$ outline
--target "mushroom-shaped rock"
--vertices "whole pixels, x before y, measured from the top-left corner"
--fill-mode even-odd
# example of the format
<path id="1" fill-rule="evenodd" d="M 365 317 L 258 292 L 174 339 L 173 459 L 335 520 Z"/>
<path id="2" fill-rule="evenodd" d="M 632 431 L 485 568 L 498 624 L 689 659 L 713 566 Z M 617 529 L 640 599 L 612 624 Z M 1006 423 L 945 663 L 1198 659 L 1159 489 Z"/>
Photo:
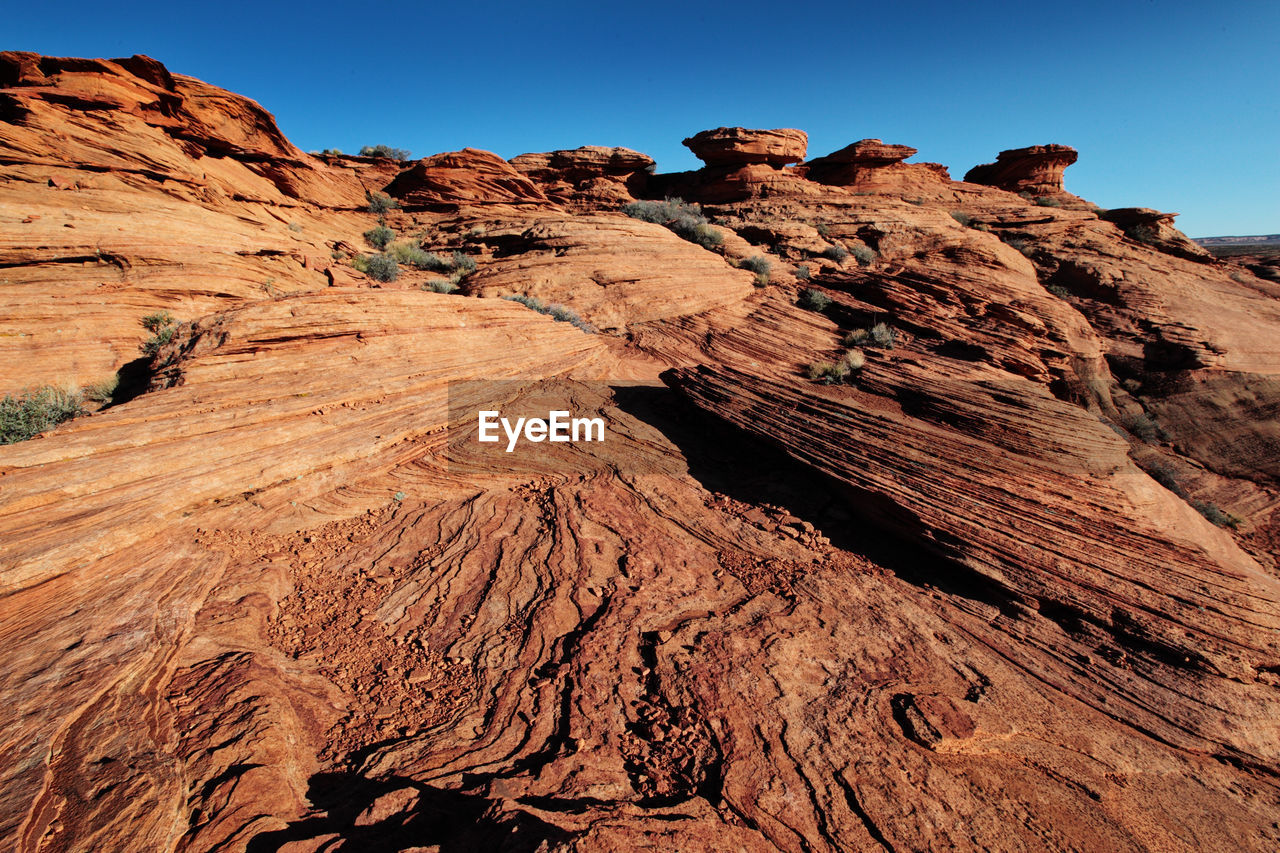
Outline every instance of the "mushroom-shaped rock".
<path id="1" fill-rule="evenodd" d="M 820 157 L 806 164 L 808 178 L 817 182 L 834 185 L 854 185 L 868 170 L 882 168 L 902 161 L 916 154 L 917 150 L 909 146 L 896 144 L 887 144 L 878 139 L 863 139 L 824 157 Z"/>
<path id="2" fill-rule="evenodd" d="M 796 129 L 778 129 L 766 130 L 722 127 L 716 129 L 703 131 L 683 140 L 683 144 L 708 166 L 739 166 L 753 164 L 766 164 L 776 167 L 803 161 L 807 150 L 807 133 Z"/>
<path id="3" fill-rule="evenodd" d="M 386 192 L 411 207 L 508 204 L 516 205 L 547 204 L 549 200 L 536 185 L 499 156 L 488 151 L 466 148 L 461 151 L 438 154 L 421 160 L 401 173 L 384 188 Z"/>
<path id="4" fill-rule="evenodd" d="M 995 163 L 978 165 L 969 170 L 963 179 L 967 182 L 988 185 L 1015 192 L 1029 192 L 1033 194 L 1045 194 L 1062 191 L 1063 175 L 1066 167 L 1077 161 L 1078 152 L 1071 146 L 1048 144 L 1003 151 L 999 153 Z"/>

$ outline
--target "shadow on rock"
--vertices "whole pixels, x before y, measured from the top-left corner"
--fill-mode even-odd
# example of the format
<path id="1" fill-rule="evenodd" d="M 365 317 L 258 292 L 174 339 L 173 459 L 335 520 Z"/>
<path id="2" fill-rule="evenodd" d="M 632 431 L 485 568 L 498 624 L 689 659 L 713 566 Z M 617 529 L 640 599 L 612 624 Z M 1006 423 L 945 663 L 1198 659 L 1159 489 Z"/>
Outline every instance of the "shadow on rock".
<path id="1" fill-rule="evenodd" d="M 432 787 L 410 779 L 395 777 L 374 781 L 352 773 L 320 773 L 311 778 L 308 796 L 316 813 L 291 823 L 289 827 L 256 835 L 246 846 L 247 853 L 262 853 L 298 849 L 371 853 L 393 853 L 418 847 L 430 847 L 444 853 L 465 853 L 482 850 L 498 853 L 529 853 L 571 839 L 569 833 L 525 813 L 501 811 L 500 803 L 485 798 Z"/>
<path id="2" fill-rule="evenodd" d="M 653 387 L 617 387 L 614 392 L 619 408 L 659 430 L 678 447 L 687 461 L 690 475 L 708 490 L 749 504 L 780 506 L 819 529 L 837 548 L 866 557 L 911 584 L 934 588 L 1006 610 L 1016 594 L 962 566 L 959 545 L 937 531 L 929 532 L 919 518 L 882 495 L 857 489 L 802 462 L 777 445 L 766 443 L 697 408 L 674 389 Z"/>

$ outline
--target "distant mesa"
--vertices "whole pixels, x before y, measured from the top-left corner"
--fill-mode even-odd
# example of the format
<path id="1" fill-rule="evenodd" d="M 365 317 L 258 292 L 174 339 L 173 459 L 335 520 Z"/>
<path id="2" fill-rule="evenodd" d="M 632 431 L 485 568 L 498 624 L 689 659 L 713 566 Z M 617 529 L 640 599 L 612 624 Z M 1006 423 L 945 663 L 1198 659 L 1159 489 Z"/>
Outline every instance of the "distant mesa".
<path id="1" fill-rule="evenodd" d="M 803 161 L 807 151 L 808 134 L 800 130 L 790 128 L 765 130 L 736 127 L 723 127 L 700 132 L 683 140 L 683 144 L 709 167 L 727 166 L 732 167 L 756 164 L 766 164 L 776 167 Z"/>
<path id="2" fill-rule="evenodd" d="M 1015 192 L 1028 192 L 1034 195 L 1050 194 L 1063 191 L 1063 174 L 1067 166 L 1076 162 L 1079 153 L 1073 148 L 1065 145 L 1049 144 L 1001 151 L 994 163 L 978 165 L 969 170 L 964 177 L 965 182 L 987 185 Z"/>

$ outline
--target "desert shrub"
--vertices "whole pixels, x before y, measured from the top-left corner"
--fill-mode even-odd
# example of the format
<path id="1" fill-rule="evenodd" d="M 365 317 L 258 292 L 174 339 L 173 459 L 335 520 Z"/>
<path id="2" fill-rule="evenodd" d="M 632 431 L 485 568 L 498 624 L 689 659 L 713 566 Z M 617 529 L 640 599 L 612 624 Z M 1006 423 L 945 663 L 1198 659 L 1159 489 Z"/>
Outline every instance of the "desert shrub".
<path id="1" fill-rule="evenodd" d="M 0 402 L 0 444 L 10 444 L 29 439 L 42 432 L 52 428 L 83 413 L 83 400 L 80 394 L 49 386 L 45 386 L 35 391 L 16 398 L 7 394 Z"/>
<path id="2" fill-rule="evenodd" d="M 383 144 L 369 146 L 363 146 L 359 152 L 359 156 L 379 157 L 402 161 L 410 159 L 411 155 L 409 151 L 404 149 L 396 148 Z"/>
<path id="3" fill-rule="evenodd" d="M 754 273 L 756 286 L 762 287 L 768 284 L 772 267 L 772 262 L 768 259 L 762 256 L 757 255 L 744 259 L 738 263 L 739 268 L 745 269 Z"/>
<path id="4" fill-rule="evenodd" d="M 368 265 L 369 257 L 362 255 L 357 255 L 351 259 L 351 264 L 352 268 L 359 272 L 368 274 Z"/>
<path id="5" fill-rule="evenodd" d="M 451 265 L 454 272 L 460 278 L 475 272 L 477 265 L 475 260 L 459 251 L 454 251 L 451 258 Z"/>
<path id="6" fill-rule="evenodd" d="M 542 300 L 523 294 L 514 294 L 501 297 L 506 300 L 516 302 L 524 306 L 540 313 L 547 313 L 547 305 Z"/>
<path id="7" fill-rule="evenodd" d="M 365 258 L 365 273 L 373 279 L 383 282 L 391 282 L 397 280 L 399 273 L 399 266 L 396 260 L 390 255 L 384 253 Z"/>
<path id="8" fill-rule="evenodd" d="M 457 284 L 449 280 L 443 279 L 433 279 L 422 285 L 421 289 L 428 291 L 444 294 L 450 294 L 455 292 L 459 289 Z"/>
<path id="9" fill-rule="evenodd" d="M 950 211 L 949 215 L 958 223 L 968 228 L 972 222 L 972 218 L 969 214 L 962 211 Z"/>
<path id="10" fill-rule="evenodd" d="M 1163 432 L 1149 415 L 1145 413 L 1140 413 L 1126 419 L 1125 425 L 1129 432 L 1143 441 L 1147 442 L 1156 441 L 1163 437 Z"/>
<path id="11" fill-rule="evenodd" d="M 548 304 L 539 299 L 522 294 L 516 294 L 501 297 L 507 300 L 519 303 L 539 313 L 548 315 L 557 321 L 570 323 L 581 330 L 590 333 L 594 333 L 595 329 L 575 312 L 566 306 L 554 303 Z"/>
<path id="12" fill-rule="evenodd" d="M 884 323 L 880 322 L 871 327 L 852 330 L 844 337 L 843 342 L 846 346 L 866 346 L 887 349 L 891 349 L 895 346 L 897 337 L 896 330 Z"/>
<path id="13" fill-rule="evenodd" d="M 151 337 L 144 341 L 140 348 L 146 356 L 153 356 L 164 346 L 172 341 L 177 331 L 176 320 L 169 311 L 160 311 L 143 317 L 140 321 L 141 325 L 152 333 Z"/>
<path id="14" fill-rule="evenodd" d="M 326 148 L 321 151 L 321 154 L 326 155 L 342 155 L 343 153 L 340 149 L 334 148 Z"/>
<path id="15" fill-rule="evenodd" d="M 856 261 L 863 266 L 869 265 L 876 257 L 876 252 L 868 246 L 862 245 L 856 245 L 851 252 Z"/>
<path id="16" fill-rule="evenodd" d="M 364 239 L 377 248 L 382 249 L 395 238 L 395 231 L 384 225 L 379 225 L 364 232 L 363 235 Z"/>
<path id="17" fill-rule="evenodd" d="M 1062 299 L 1068 299 L 1071 295 L 1070 291 L 1060 285 L 1051 284 L 1045 288 L 1052 294 Z"/>
<path id="18" fill-rule="evenodd" d="M 1030 258 L 1033 252 L 1033 248 L 1027 240 L 1022 238 L 1013 238 L 1006 241 L 1007 245 Z"/>
<path id="19" fill-rule="evenodd" d="M 849 351 L 836 362 L 817 362 L 806 365 L 805 372 L 808 379 L 826 384 L 838 384 L 852 381 L 865 364 L 865 356 L 860 350 L 854 349 Z"/>
<path id="20" fill-rule="evenodd" d="M 1191 505 L 1209 521 L 1217 526 L 1235 529 L 1242 523 L 1242 519 L 1222 511 L 1215 503 L 1199 500 L 1194 500 Z"/>
<path id="21" fill-rule="evenodd" d="M 712 226 L 706 223 L 698 223 L 687 229 L 684 224 L 680 223 L 671 228 L 677 235 L 712 252 L 723 243 L 723 235 Z"/>
<path id="22" fill-rule="evenodd" d="M 832 301 L 827 295 L 813 288 L 806 288 L 801 294 L 798 301 L 799 306 L 805 309 L 821 313 L 831 305 Z"/>
<path id="23" fill-rule="evenodd" d="M 157 333 L 162 329 L 176 324 L 176 320 L 170 312 L 166 311 L 160 311 L 145 316 L 141 318 L 140 323 L 144 328 L 153 333 Z"/>
<path id="24" fill-rule="evenodd" d="M 628 203 L 621 208 L 622 212 L 631 218 L 662 225 L 683 217 L 702 222 L 707 221 L 698 204 L 685 202 L 677 197 L 668 197 L 661 201 L 643 200 Z"/>
<path id="25" fill-rule="evenodd" d="M 375 191 L 373 192 L 366 190 L 366 196 L 369 211 L 376 214 L 382 214 L 399 207 L 399 202 L 384 193 Z"/>
<path id="26" fill-rule="evenodd" d="M 573 310 L 565 306 L 558 304 L 552 304 L 548 306 L 548 313 L 554 320 L 562 322 L 568 322 L 581 330 L 588 332 L 594 332 L 593 328 Z"/>
<path id="27" fill-rule="evenodd" d="M 1176 473 L 1171 467 L 1159 462 L 1155 462 L 1142 465 L 1147 474 L 1174 494 L 1184 499 L 1188 499 L 1188 494 L 1182 485 Z"/>
<path id="28" fill-rule="evenodd" d="M 397 261 L 397 263 L 423 270 L 443 271 L 448 269 L 448 263 L 437 255 L 425 251 L 413 243 L 393 243 L 387 249 L 387 253 Z"/>
<path id="29" fill-rule="evenodd" d="M 891 349 L 895 346 L 897 337 L 896 330 L 882 322 L 874 325 L 870 330 L 870 343 L 877 347 L 885 349 Z"/>
<path id="30" fill-rule="evenodd" d="M 811 272 L 809 266 L 805 265 L 800 265 L 795 268 L 794 274 L 797 279 L 805 282 L 811 278 Z"/>
<path id="31" fill-rule="evenodd" d="M 1037 197 L 1034 202 L 1037 206 L 1058 208 L 1062 206 L 1061 201 L 1057 199 L 1048 197 Z"/>
<path id="32" fill-rule="evenodd" d="M 111 402 L 118 388 L 119 383 L 118 376 L 112 376 L 111 378 L 85 386 L 82 390 L 83 399 L 102 404 Z"/>
<path id="33" fill-rule="evenodd" d="M 819 235 L 824 239 L 830 238 L 831 231 L 829 225 L 825 223 L 817 223 L 816 228 Z"/>
<path id="34" fill-rule="evenodd" d="M 849 251 L 843 246 L 839 244 L 833 244 L 823 251 L 823 256 L 838 263 L 843 263 L 849 256 Z"/>
<path id="35" fill-rule="evenodd" d="M 630 217 L 665 226 L 682 238 L 712 251 L 723 243 L 723 237 L 714 227 L 710 226 L 699 205 L 684 202 L 681 198 L 668 197 L 662 201 L 636 201 L 623 206 L 622 212 Z"/>

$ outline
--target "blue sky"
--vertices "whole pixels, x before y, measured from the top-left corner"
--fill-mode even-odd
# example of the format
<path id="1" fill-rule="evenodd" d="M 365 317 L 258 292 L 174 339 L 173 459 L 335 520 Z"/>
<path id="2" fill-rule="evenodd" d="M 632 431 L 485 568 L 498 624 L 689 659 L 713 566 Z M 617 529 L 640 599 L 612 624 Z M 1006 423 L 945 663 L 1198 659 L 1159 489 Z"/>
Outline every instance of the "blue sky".
<path id="1" fill-rule="evenodd" d="M 171 68 L 254 98 L 275 114 L 284 132 L 304 150 L 334 147 L 351 152 L 382 141 L 422 156 L 470 145 L 506 156 L 590 144 L 628 146 L 656 157 L 661 172 L 697 166 L 680 139 L 718 125 L 801 128 L 810 134 L 810 158 L 870 136 L 919 148 L 916 159 L 942 162 L 955 178 L 1004 149 L 1057 141 L 1080 149 L 1080 161 L 1067 171 L 1066 188 L 1105 207 L 1146 206 L 1182 213 L 1178 225 L 1191 236 L 1280 233 L 1280 2 L 1158 2 L 1151 0 L 1062 3 L 995 2 L 841 3 L 607 3 L 404 3 L 375 7 L 317 1 L 304 4 L 224 2 L 197 6 L 152 2 L 121 4 L 67 0 L 54 6 L 9 1 L 1 11 L 6 37 L 0 47 L 74 56 L 152 55 Z"/>

